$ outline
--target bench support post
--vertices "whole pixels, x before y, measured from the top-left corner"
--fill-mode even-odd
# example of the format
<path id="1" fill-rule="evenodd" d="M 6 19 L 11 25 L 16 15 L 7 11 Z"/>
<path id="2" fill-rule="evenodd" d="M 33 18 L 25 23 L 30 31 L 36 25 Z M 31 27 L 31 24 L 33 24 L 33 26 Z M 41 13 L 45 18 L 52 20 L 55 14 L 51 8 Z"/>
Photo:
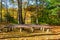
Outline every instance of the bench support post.
<path id="1" fill-rule="evenodd" d="M 20 28 L 20 32 L 22 32 L 22 28 Z"/>
<path id="2" fill-rule="evenodd" d="M 44 33 L 45 28 L 43 28 L 42 30 Z"/>
<path id="3" fill-rule="evenodd" d="M 34 30 L 31 26 L 31 30 L 33 33 Z"/>
<path id="4" fill-rule="evenodd" d="M 51 29 L 47 29 L 46 32 L 49 32 L 50 30 Z"/>

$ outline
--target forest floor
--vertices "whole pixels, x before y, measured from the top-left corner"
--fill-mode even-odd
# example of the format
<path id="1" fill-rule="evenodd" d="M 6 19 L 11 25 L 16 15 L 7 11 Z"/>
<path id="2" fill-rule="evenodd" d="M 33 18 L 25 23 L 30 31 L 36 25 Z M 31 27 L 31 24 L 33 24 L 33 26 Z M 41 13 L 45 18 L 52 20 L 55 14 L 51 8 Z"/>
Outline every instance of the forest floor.
<path id="1" fill-rule="evenodd" d="M 17 31 L 5 32 L 1 32 L 0 35 L 0 40 L 60 40 L 60 26 L 56 26 L 52 29 L 51 30 L 53 31 L 47 32 L 43 32 L 39 30 L 35 30 L 34 32 L 29 32 L 25 31 L 19 32 L 19 29 L 18 31 L 16 30 Z"/>

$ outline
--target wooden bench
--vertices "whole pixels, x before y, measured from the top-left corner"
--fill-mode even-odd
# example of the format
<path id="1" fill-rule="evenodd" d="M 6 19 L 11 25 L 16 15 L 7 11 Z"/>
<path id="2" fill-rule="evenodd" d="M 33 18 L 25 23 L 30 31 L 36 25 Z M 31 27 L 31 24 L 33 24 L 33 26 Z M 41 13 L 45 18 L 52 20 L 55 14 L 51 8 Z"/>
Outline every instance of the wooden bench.
<path id="1" fill-rule="evenodd" d="M 30 25 L 26 24 L 28 25 L 23 24 L 25 25 L 19 24 L 21 25 L 17 24 L 13 24 L 15 25 L 8 25 L 7 28 L 11 28 L 13 30 L 15 28 L 19 28 L 20 30 L 20 32 L 22 32 L 22 28 L 30 29 L 32 32 L 36 29 L 39 29 L 44 32 L 46 30 L 47 33 L 48 31 L 49 33 L 50 29 L 54 28 L 48 25 L 40 25 L 28 24 Z"/>

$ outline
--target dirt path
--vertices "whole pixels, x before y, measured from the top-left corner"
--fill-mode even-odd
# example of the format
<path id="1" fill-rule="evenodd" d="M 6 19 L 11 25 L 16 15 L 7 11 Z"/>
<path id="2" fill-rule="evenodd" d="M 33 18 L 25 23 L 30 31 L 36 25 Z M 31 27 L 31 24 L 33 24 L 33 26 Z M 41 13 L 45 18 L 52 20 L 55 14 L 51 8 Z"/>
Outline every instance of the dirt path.
<path id="1" fill-rule="evenodd" d="M 40 35 L 42 36 L 38 36 L 26 37 L 16 38 L 12 38 L 0 39 L 1 40 L 46 40 L 50 39 L 54 40 L 52 39 L 56 40 L 54 39 L 59 40 L 60 39 L 60 35 Z"/>

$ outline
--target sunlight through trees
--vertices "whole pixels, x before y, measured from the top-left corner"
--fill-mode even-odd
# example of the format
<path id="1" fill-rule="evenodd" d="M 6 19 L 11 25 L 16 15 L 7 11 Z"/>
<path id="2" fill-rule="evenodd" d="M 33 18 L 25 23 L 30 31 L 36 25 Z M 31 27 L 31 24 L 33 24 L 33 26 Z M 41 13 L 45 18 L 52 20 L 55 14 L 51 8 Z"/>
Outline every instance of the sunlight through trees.
<path id="1" fill-rule="evenodd" d="M 13 19 L 11 19 L 15 21 L 13 22 L 9 22 L 12 23 L 25 24 L 43 24 L 56 25 L 60 25 L 59 21 L 60 23 L 60 12 L 59 14 L 60 8 L 60 1 L 58 0 L 0 0 L 0 22 L 8 22 L 5 16 L 7 15 L 5 14 L 9 14 Z M 9 18 L 8 16 L 7 18 Z"/>

